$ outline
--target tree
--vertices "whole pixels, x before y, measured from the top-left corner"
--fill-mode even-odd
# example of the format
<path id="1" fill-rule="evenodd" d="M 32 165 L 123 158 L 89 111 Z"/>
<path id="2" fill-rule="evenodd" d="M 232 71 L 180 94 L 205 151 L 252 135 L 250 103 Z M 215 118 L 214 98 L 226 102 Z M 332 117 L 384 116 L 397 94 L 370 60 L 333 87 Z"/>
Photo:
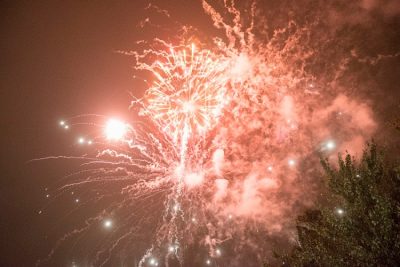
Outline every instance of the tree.
<path id="1" fill-rule="evenodd" d="M 376 144 L 370 144 L 366 149 L 359 163 L 358 163 L 348 154 L 343 158 L 339 156 L 338 166 L 333 168 L 326 159 L 321 161 L 328 180 L 328 186 L 332 196 L 329 197 L 329 205 L 319 209 L 306 211 L 297 221 L 298 243 L 290 254 L 282 257 L 285 266 L 399 266 L 400 262 L 400 166 L 396 167 L 385 159 L 385 153 L 378 151 Z"/>

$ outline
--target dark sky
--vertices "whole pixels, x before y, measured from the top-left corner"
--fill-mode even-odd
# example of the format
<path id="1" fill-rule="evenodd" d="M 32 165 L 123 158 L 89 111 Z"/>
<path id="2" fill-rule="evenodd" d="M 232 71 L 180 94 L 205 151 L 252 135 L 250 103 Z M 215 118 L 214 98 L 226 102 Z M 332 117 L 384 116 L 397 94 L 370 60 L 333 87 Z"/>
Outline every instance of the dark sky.
<path id="1" fill-rule="evenodd" d="M 134 43 L 141 39 L 147 39 L 156 33 L 156 29 L 144 32 L 136 25 L 148 15 L 143 11 L 148 1 L 1 1 L 0 6 L 0 54 L 1 61 L 0 72 L 0 130 L 1 143 L 0 210 L 1 247 L 0 266 L 32 266 L 35 261 L 47 253 L 53 244 L 45 240 L 46 229 L 58 218 L 54 215 L 38 216 L 37 212 L 46 202 L 44 188 L 64 174 L 62 163 L 50 162 L 28 163 L 29 160 L 44 156 L 67 153 L 75 150 L 71 145 L 72 135 L 61 131 L 57 126 L 57 122 L 66 116 L 89 113 L 97 113 L 108 115 L 128 116 L 129 92 L 134 93 L 143 89 L 143 84 L 135 82 L 133 78 L 132 58 L 116 53 L 117 50 L 129 50 L 135 48 Z M 184 24 L 189 23 L 208 29 L 211 23 L 200 23 L 204 18 L 199 1 L 162 1 L 158 3 L 168 8 L 172 16 Z M 393 82 L 388 85 L 388 90 L 398 96 L 398 86 L 394 87 Z M 395 63 L 396 68 L 390 75 L 391 81 L 399 72 L 399 64 Z M 397 99 L 389 99 L 392 105 Z M 385 79 L 384 74 L 381 79 L 383 84 Z"/>
<path id="2" fill-rule="evenodd" d="M 1 247 L 0 266 L 30 266 L 50 247 L 43 242 L 44 224 L 36 213 L 44 203 L 44 187 L 53 179 L 57 179 L 61 173 L 51 163 L 30 164 L 26 163 L 29 159 L 70 151 L 71 137 L 61 134 L 56 124 L 61 117 L 85 113 L 100 113 L 108 115 L 122 114 L 126 115 L 129 99 L 128 92 L 135 90 L 132 78 L 132 60 L 128 57 L 114 53 L 115 50 L 129 50 L 139 34 L 136 24 L 143 18 L 144 1 L 106 1 L 100 2 L 87 1 L 2 1 L 0 18 L 1 36 L 0 44 L 1 56 L 1 77 L 0 81 L 1 107 L 1 188 L 0 199 L 2 215 L 1 224 Z"/>

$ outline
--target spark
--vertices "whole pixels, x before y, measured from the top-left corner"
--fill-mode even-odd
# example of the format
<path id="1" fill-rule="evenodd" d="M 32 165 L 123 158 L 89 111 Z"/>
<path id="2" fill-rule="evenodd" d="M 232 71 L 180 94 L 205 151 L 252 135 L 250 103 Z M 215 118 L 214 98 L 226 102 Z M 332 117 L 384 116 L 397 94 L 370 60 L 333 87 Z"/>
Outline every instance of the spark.
<path id="1" fill-rule="evenodd" d="M 104 221 L 103 224 L 105 228 L 111 228 L 113 223 L 112 222 L 112 221 L 108 219 Z"/>
<path id="2" fill-rule="evenodd" d="M 336 211 L 338 215 L 343 215 L 344 214 L 344 210 L 342 208 L 338 208 Z"/>
<path id="3" fill-rule="evenodd" d="M 216 249 L 216 254 L 217 256 L 221 256 L 221 250 L 220 249 Z"/>
<path id="4" fill-rule="evenodd" d="M 67 130 L 68 128 L 69 130 L 69 125 L 65 122 L 67 121 L 62 120 L 60 122 L 59 120 L 59 125 L 63 128 Z"/>
<path id="5" fill-rule="evenodd" d="M 179 209 L 179 204 L 175 204 L 173 208 L 173 209 L 176 213 Z"/>
<path id="6" fill-rule="evenodd" d="M 288 160 L 288 165 L 292 167 L 293 166 L 296 164 L 295 160 L 291 159 Z"/>
<path id="7" fill-rule="evenodd" d="M 79 145 L 80 144 L 84 144 L 85 143 L 85 139 L 82 137 L 81 136 L 78 140 Z"/>
<path id="8" fill-rule="evenodd" d="M 168 249 L 169 252 L 176 252 L 178 248 L 178 245 L 170 245 Z"/>
<path id="9" fill-rule="evenodd" d="M 334 141 L 331 140 L 326 143 L 326 148 L 329 150 L 331 150 L 335 148 L 335 146 L 336 146 Z"/>
<path id="10" fill-rule="evenodd" d="M 127 132 L 128 128 L 126 124 L 119 120 L 115 119 L 109 119 L 105 127 L 105 134 L 107 139 L 109 140 L 116 141 L 120 140 L 124 137 Z"/>
<path id="11" fill-rule="evenodd" d="M 158 263 L 156 259 L 155 258 L 151 258 L 149 261 L 150 265 L 154 266 L 158 266 Z"/>

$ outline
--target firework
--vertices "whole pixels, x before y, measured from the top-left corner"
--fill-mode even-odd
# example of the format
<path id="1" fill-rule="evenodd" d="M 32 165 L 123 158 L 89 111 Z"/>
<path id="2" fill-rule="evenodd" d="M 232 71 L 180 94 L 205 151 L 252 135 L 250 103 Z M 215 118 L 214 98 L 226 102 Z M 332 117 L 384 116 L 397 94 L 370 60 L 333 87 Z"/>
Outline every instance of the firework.
<path id="1" fill-rule="evenodd" d="M 226 95 L 228 79 L 226 73 L 228 63 L 223 56 L 214 55 L 210 50 L 201 50 L 197 51 L 195 45 L 191 44 L 190 46 L 177 48 L 178 50 L 169 45 L 169 53 L 163 55 L 154 63 L 145 67 L 149 71 L 155 76 L 155 80 L 150 88 L 146 92 L 142 102 L 143 106 L 143 114 L 152 118 L 158 125 L 161 131 L 167 133 L 175 142 L 182 139 L 189 134 L 203 134 L 216 125 L 223 109 L 227 102 Z"/>
<path id="2" fill-rule="evenodd" d="M 94 186 L 102 193 L 93 197 L 96 203 L 111 195 L 109 204 L 103 212 L 86 221 L 84 226 L 61 239 L 65 240 L 75 233 L 80 233 L 101 222 L 104 228 L 115 233 L 110 242 L 100 247 L 93 261 L 98 265 L 107 263 L 115 249 L 123 243 L 135 248 L 133 237 L 145 239 L 147 247 L 136 248 L 141 252 L 139 265 L 165 265 L 170 258 L 177 258 L 182 265 L 186 259 L 184 249 L 196 242 L 207 250 L 201 263 L 210 265 L 229 254 L 229 250 L 242 252 L 231 257 L 229 263 L 247 262 L 246 255 L 254 255 L 255 263 L 270 252 L 269 238 L 278 236 L 287 242 L 291 237 L 291 221 L 301 209 L 311 205 L 318 194 L 313 174 L 314 167 L 318 161 L 317 153 L 328 156 L 344 149 L 353 149 L 373 132 L 376 126 L 368 106 L 348 97 L 334 88 L 330 88 L 331 81 L 316 81 L 316 77 L 304 70 L 315 51 L 302 41 L 310 33 L 310 28 L 301 28 L 291 23 L 267 40 L 256 37 L 255 6 L 251 6 L 248 18 L 251 23 L 247 26 L 241 23 L 241 11 L 232 3 L 225 2 L 225 9 L 232 18 L 231 22 L 203 0 L 203 8 L 217 27 L 226 31 L 226 41 L 215 37 L 212 49 L 206 49 L 204 44 L 175 45 L 156 40 L 163 45 L 160 50 L 148 49 L 142 53 L 134 52 L 138 70 L 150 72 L 153 78 L 143 96 L 133 101 L 133 106 L 138 108 L 143 120 L 129 123 L 114 119 L 99 118 L 103 137 L 99 139 L 84 137 L 78 139 L 79 144 L 96 144 L 96 154 L 83 157 L 83 169 L 70 177 L 77 177 L 77 181 L 62 186 L 60 192 L 65 192 L 77 187 Z M 58 122 L 63 129 L 72 128 L 80 117 Z M 345 116 L 352 127 L 344 127 L 342 121 Z M 358 122 L 357 117 L 370 118 L 364 123 Z M 120 220 L 113 220 L 109 214 L 118 214 Z M 330 90 L 324 90 L 322 83 Z"/>

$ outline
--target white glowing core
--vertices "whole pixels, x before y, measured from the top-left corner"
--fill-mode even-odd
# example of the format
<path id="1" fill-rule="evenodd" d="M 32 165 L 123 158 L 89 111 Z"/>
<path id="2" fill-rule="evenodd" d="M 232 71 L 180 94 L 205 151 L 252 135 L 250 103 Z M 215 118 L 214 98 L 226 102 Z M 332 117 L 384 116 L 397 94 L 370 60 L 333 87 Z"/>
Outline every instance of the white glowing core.
<path id="1" fill-rule="evenodd" d="M 104 227 L 109 228 L 111 228 L 112 224 L 112 221 L 111 220 L 108 220 L 104 221 Z"/>
<path id="2" fill-rule="evenodd" d="M 107 139 L 112 140 L 120 140 L 123 138 L 127 131 L 127 125 L 121 121 L 120 121 L 116 119 L 110 119 L 107 123 L 105 129 L 105 134 Z"/>
<path id="3" fill-rule="evenodd" d="M 328 141 L 326 145 L 326 148 L 330 150 L 334 149 L 335 147 L 335 143 L 332 141 Z"/>
<path id="4" fill-rule="evenodd" d="M 191 174 L 187 174 L 184 178 L 184 181 L 185 183 L 189 188 L 198 186 L 198 185 L 202 184 L 202 183 L 204 179 L 204 175 L 201 173 L 189 173 Z"/>
<path id="5" fill-rule="evenodd" d="M 184 102 L 183 105 L 183 109 L 185 113 L 194 113 L 196 109 L 196 108 L 195 104 L 190 101 L 186 101 L 188 102 Z"/>

